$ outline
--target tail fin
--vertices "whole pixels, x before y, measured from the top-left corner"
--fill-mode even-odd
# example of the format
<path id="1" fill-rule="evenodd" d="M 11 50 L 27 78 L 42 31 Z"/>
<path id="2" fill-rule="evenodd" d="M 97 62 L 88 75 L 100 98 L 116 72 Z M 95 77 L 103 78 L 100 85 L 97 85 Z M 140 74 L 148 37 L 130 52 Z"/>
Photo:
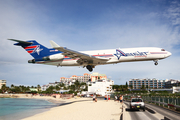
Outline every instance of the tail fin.
<path id="1" fill-rule="evenodd" d="M 62 53 L 61 52 L 57 50 L 52 48 L 53 49 L 49 49 L 35 41 L 36 40 L 24 41 L 12 39 L 7 39 L 10 40 L 14 41 L 19 42 L 14 44 L 15 45 L 20 46 L 24 48 L 30 55 L 36 59 L 39 59 L 44 57 L 47 56 L 58 53 Z"/>

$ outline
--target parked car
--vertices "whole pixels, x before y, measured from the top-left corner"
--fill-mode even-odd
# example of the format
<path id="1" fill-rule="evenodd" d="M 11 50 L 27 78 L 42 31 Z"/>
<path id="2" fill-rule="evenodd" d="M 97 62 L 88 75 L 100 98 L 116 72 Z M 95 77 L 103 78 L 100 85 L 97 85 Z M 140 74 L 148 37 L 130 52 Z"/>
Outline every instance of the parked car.
<path id="1" fill-rule="evenodd" d="M 142 98 L 137 97 L 135 98 L 131 98 L 130 107 L 130 109 L 143 109 L 141 110 L 145 111 L 145 105 Z"/>

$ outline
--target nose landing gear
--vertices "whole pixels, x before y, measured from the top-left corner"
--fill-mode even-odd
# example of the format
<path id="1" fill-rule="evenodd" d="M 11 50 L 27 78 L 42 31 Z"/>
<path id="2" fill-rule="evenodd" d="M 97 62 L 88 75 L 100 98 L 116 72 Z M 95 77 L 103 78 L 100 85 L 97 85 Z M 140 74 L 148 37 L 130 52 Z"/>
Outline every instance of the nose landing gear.
<path id="1" fill-rule="evenodd" d="M 155 64 L 154 62 L 154 65 L 158 65 L 158 60 L 154 60 Z"/>

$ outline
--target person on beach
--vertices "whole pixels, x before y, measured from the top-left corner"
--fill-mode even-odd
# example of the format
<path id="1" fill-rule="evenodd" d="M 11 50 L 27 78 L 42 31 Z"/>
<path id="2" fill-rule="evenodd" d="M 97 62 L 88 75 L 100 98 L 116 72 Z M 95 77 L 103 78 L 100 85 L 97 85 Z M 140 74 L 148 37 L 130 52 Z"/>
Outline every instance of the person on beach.
<path id="1" fill-rule="evenodd" d="M 110 100 L 110 95 L 108 95 L 108 100 Z"/>
<path id="2" fill-rule="evenodd" d="M 117 101 L 117 96 L 113 96 L 115 97 L 114 101 Z"/>
<path id="3" fill-rule="evenodd" d="M 97 102 L 96 94 L 94 94 L 93 97 L 93 101 L 96 102 Z"/>
<path id="4" fill-rule="evenodd" d="M 123 96 L 121 94 L 120 96 L 119 100 L 120 98 L 120 102 L 122 105 L 123 101 Z"/>
<path id="5" fill-rule="evenodd" d="M 104 100 L 107 100 L 107 95 L 105 95 Z"/>

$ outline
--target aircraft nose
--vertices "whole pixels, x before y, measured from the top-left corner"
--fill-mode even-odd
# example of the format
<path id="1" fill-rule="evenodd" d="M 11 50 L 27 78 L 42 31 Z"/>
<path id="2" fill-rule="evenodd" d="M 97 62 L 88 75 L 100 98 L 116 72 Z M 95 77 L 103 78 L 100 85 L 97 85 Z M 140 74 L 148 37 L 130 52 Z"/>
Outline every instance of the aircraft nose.
<path id="1" fill-rule="evenodd" d="M 169 52 L 167 53 L 167 57 L 171 56 L 172 54 L 173 53 Z"/>

